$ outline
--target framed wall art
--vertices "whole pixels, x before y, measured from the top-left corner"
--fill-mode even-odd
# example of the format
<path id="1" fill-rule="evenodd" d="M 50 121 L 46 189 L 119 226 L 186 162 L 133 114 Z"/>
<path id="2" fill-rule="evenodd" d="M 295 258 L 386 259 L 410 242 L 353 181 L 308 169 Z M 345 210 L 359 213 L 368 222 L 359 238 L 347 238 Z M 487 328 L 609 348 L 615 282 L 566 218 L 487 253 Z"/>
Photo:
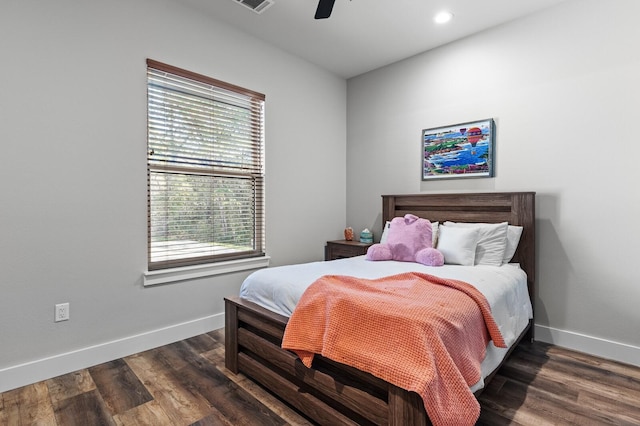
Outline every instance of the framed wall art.
<path id="1" fill-rule="evenodd" d="M 494 177 L 494 171 L 495 124 L 493 119 L 475 121 L 422 130 L 422 180 L 484 177 Z"/>

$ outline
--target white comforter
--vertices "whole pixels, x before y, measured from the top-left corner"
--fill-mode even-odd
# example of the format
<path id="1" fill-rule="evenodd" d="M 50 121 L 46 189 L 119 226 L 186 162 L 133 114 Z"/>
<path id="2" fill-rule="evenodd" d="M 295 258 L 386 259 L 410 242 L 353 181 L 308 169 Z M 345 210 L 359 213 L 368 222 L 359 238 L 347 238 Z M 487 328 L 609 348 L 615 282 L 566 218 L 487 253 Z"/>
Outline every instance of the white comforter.
<path id="1" fill-rule="evenodd" d="M 240 292 L 241 297 L 256 303 L 272 311 L 289 317 L 302 294 L 310 284 L 323 275 L 346 275 L 369 279 L 373 279 L 410 271 L 415 271 L 463 281 L 475 286 L 487 299 L 506 344 L 510 347 L 525 328 L 532 316 L 532 307 L 529 299 L 526 275 L 517 264 L 506 264 L 499 267 L 482 265 L 470 266 L 445 265 L 441 267 L 430 267 L 410 262 L 384 261 L 366 261 L 364 255 L 340 260 L 274 267 L 259 270 L 253 273 L 243 282 Z M 487 355 L 482 364 L 483 378 L 497 367 L 508 349 L 496 348 L 491 342 L 487 348 Z M 481 388 L 484 384 L 482 379 L 478 384 L 472 386 L 472 391 Z"/>

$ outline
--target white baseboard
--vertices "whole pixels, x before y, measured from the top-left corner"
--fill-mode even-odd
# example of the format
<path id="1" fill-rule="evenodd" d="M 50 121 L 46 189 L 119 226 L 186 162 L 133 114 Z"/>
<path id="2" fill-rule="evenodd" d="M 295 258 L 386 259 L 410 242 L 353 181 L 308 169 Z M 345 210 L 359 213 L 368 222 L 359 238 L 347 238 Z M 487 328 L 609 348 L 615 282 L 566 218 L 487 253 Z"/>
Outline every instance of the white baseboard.
<path id="1" fill-rule="evenodd" d="M 191 337 L 224 327 L 224 312 L 195 320 L 96 345 L 22 364 L 0 369 L 0 392 L 6 391 L 96 365 Z"/>
<path id="2" fill-rule="evenodd" d="M 0 392 L 6 391 L 96 365 L 191 337 L 224 327 L 224 312 L 195 320 L 100 344 L 6 368 L 0 370 Z M 537 340 L 605 358 L 633 365 L 640 366 L 640 347 L 620 343 L 582 334 L 535 324 L 535 336 Z"/>
<path id="3" fill-rule="evenodd" d="M 541 341 L 607 359 L 621 362 L 632 365 L 640 366 L 640 347 L 630 345 L 573 332 L 540 325 L 535 325 L 535 340 Z"/>

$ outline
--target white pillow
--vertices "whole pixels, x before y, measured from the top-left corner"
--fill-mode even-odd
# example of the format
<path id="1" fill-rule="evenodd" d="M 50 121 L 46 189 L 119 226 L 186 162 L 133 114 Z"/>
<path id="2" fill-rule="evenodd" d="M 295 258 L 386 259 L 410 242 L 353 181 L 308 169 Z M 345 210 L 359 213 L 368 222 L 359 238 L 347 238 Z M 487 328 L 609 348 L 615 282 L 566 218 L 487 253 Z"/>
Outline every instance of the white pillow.
<path id="1" fill-rule="evenodd" d="M 437 245 L 438 236 L 439 222 L 437 221 L 435 222 L 431 222 L 432 228 L 432 247 L 434 247 L 434 249 Z"/>
<path id="2" fill-rule="evenodd" d="M 507 236 L 508 222 L 492 224 L 486 223 L 472 223 L 450 222 L 445 222 L 445 227 L 451 226 L 454 227 L 473 227 L 479 229 L 479 237 L 476 251 L 474 265 L 487 265 L 498 266 L 502 265 L 505 254 L 505 250 L 507 245 Z"/>
<path id="3" fill-rule="evenodd" d="M 507 232 L 507 242 L 503 259 L 503 263 L 509 263 L 513 257 L 517 248 L 523 231 L 523 227 L 519 226 L 509 225 Z"/>
<path id="4" fill-rule="evenodd" d="M 444 226 L 439 226 L 438 233 L 438 244 L 437 248 L 443 255 L 446 264 L 455 264 L 467 266 L 473 266 L 476 252 L 476 248 L 479 237 L 479 228 Z"/>
<path id="5" fill-rule="evenodd" d="M 388 231 L 390 227 L 391 223 L 390 221 L 386 221 L 383 231 L 382 235 L 381 236 L 380 243 L 386 243 L 386 242 L 388 235 Z"/>

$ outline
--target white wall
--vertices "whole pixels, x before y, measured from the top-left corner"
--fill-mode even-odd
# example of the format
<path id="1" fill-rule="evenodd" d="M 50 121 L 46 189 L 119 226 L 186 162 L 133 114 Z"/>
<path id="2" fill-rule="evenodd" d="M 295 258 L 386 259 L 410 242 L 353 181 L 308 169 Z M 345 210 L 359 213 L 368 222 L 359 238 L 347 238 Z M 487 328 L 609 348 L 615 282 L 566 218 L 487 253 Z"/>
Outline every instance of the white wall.
<path id="1" fill-rule="evenodd" d="M 637 242 L 640 238 L 640 196 L 637 173 L 640 154 L 637 131 L 640 120 L 640 51 L 637 44 L 640 39 L 640 3 L 635 0 L 584 0 L 567 2 L 559 6 L 352 79 L 348 80 L 347 223 L 358 230 L 366 226 L 381 229 L 381 194 L 425 192 L 504 191 L 532 190 L 537 192 L 537 294 L 536 301 L 536 338 L 640 365 L 640 287 L 637 272 Z M 493 117 L 497 125 L 496 178 L 485 179 L 420 182 L 420 138 L 422 129 Z"/>
<path id="2" fill-rule="evenodd" d="M 146 265 L 146 58 L 151 58 L 267 94 L 266 116 L 267 249 L 274 265 L 322 259 L 325 240 L 339 237 L 345 222 L 346 138 L 346 82 L 310 64 L 237 31 L 197 11 L 168 0 L 113 0 L 97 2 L 72 1 L 3 0 L 0 15 L 0 310 L 0 391 L 223 326 L 223 297 L 237 293 L 245 272 L 143 289 L 141 277 Z M 54 303 L 70 302 L 70 322 L 53 323 Z M 314 118 L 321 116 L 321 127 Z"/>

